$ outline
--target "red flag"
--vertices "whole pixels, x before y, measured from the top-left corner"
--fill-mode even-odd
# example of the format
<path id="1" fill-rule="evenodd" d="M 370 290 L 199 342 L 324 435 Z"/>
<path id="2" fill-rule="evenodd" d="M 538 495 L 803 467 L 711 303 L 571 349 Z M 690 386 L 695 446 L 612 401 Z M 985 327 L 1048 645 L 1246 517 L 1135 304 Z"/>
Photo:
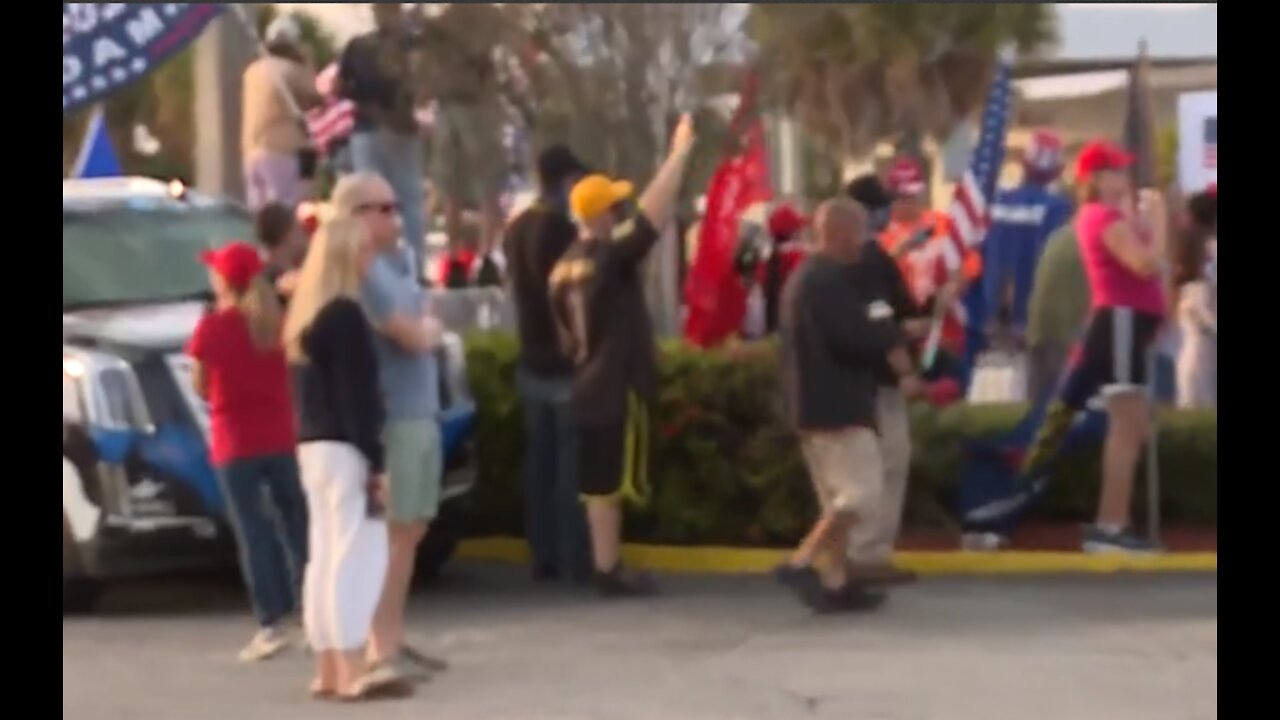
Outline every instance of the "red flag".
<path id="1" fill-rule="evenodd" d="M 750 77 L 732 126 L 741 134 L 735 140 L 741 148 L 719 166 L 713 175 L 708 189 L 705 213 L 700 230 L 697 250 L 686 282 L 685 295 L 688 310 L 684 332 L 686 341 L 701 347 L 715 346 L 738 331 L 746 312 L 746 290 L 734 269 L 733 261 L 739 237 L 739 220 L 750 206 L 772 199 L 763 127 L 758 118 L 747 119 L 754 103 L 755 79 Z"/>

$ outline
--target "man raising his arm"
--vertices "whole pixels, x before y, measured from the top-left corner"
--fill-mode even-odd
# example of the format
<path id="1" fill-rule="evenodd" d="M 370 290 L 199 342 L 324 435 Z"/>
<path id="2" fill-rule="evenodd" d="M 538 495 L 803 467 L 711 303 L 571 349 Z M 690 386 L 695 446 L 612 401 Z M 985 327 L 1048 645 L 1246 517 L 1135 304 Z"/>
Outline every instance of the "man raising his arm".
<path id="1" fill-rule="evenodd" d="M 577 183 L 570 192 L 570 208 L 580 227 L 579 239 L 566 251 L 551 273 L 550 288 L 558 336 L 574 366 L 572 398 L 580 433 L 580 478 L 586 505 L 598 591 L 606 597 L 650 594 L 655 590 L 650 577 L 622 569 L 620 555 L 623 498 L 639 503 L 647 501 L 648 407 L 657 385 L 656 345 L 643 290 L 641 264 L 658 240 L 662 228 L 672 219 L 676 198 L 694 141 L 692 122 L 688 116 L 682 118 L 673 136 L 670 154 L 638 202 L 638 211 L 624 207 L 634 188 L 628 181 L 613 181 L 602 175 L 589 175 Z"/>

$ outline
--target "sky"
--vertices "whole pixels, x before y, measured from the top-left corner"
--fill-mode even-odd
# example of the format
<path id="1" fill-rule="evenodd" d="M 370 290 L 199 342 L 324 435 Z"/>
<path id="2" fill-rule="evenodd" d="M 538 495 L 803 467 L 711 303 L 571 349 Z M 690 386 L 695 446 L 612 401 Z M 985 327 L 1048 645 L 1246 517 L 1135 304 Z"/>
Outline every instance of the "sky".
<path id="1" fill-rule="evenodd" d="M 1133 55 L 1141 39 L 1146 38 L 1151 55 L 1157 57 L 1186 56 L 1217 56 L 1217 6 L 1213 3 L 1121 3 L 1105 4 L 1063 3 L 1058 5 L 1062 42 L 1056 57 L 1074 59 L 1114 58 Z M 342 41 L 368 28 L 371 20 L 365 4 L 347 3 L 276 3 L 282 7 L 299 6 L 320 17 Z"/>

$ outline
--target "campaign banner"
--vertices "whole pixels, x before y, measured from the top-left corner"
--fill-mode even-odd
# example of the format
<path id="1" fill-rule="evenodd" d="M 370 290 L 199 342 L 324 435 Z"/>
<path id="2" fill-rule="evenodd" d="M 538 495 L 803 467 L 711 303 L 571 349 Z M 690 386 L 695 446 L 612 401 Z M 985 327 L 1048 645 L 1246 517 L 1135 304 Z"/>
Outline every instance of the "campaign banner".
<path id="1" fill-rule="evenodd" d="M 707 194 L 707 211 L 702 223 L 695 257 L 686 280 L 685 295 L 688 306 L 684 334 L 687 341 L 699 347 L 714 347 L 739 330 L 747 308 L 747 294 L 734 269 L 734 256 L 739 240 L 740 219 L 752 205 L 772 198 L 762 124 L 756 119 L 747 131 L 745 152 L 722 162 L 713 175 Z"/>
<path id="2" fill-rule="evenodd" d="M 63 68 L 63 109 L 65 113 L 95 102 L 112 92 L 138 80 L 193 41 L 212 19 L 218 16 L 225 6 L 212 3 L 64 3 Z"/>
<path id="3" fill-rule="evenodd" d="M 1217 91 L 1181 94 L 1178 100 L 1179 131 L 1178 178 L 1180 189 L 1187 194 L 1198 192 L 1217 183 Z"/>

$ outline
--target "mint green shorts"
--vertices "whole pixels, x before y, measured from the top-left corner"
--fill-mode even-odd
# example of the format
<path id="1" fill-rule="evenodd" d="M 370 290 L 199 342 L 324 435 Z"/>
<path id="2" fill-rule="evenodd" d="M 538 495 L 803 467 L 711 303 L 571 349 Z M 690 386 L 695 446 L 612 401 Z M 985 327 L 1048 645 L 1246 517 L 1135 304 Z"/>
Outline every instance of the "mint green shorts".
<path id="1" fill-rule="evenodd" d="M 438 423 L 434 420 L 394 421 L 386 424 L 383 434 L 389 490 L 388 519 L 394 522 L 408 523 L 435 519 L 440 501 L 443 465 L 442 441 Z"/>

